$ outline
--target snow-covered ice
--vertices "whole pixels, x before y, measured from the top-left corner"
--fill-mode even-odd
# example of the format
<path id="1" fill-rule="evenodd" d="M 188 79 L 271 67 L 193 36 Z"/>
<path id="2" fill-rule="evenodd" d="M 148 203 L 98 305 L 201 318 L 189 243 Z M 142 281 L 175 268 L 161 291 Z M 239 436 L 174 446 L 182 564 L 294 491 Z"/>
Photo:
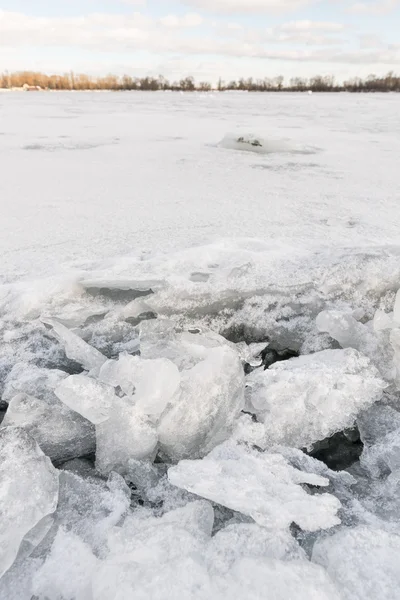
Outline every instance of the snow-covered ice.
<path id="1" fill-rule="evenodd" d="M 5 199 L 0 222 L 1 282 L 0 301 L 0 597 L 9 600 L 176 600 L 229 600 L 234 597 L 276 600 L 328 600 L 397 598 L 400 578 L 397 557 L 400 545 L 400 259 L 397 161 L 400 150 L 400 121 L 397 95 L 301 94 L 1 94 L 0 102 L 1 197 Z"/>

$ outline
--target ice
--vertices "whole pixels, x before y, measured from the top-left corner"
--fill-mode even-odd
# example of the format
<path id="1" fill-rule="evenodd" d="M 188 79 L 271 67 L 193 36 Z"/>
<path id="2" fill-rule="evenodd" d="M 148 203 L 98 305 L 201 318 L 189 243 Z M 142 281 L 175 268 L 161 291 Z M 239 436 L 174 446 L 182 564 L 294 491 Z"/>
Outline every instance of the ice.
<path id="1" fill-rule="evenodd" d="M 41 368 L 27 363 L 16 363 L 5 380 L 5 385 L 2 397 L 3 400 L 9 402 L 18 394 L 23 393 L 37 398 L 50 404 L 57 400 L 54 390 L 67 375 L 63 370 Z"/>
<path id="2" fill-rule="evenodd" d="M 397 292 L 395 299 L 393 311 L 393 319 L 395 323 L 400 325 L 400 288 Z"/>
<path id="3" fill-rule="evenodd" d="M 174 322 L 168 319 L 158 319 L 154 320 L 141 322 L 140 327 L 140 351 L 142 358 L 148 359 L 153 358 L 166 358 L 173 362 L 181 370 L 185 370 L 194 366 L 206 358 L 209 349 L 224 346 L 228 346 L 236 350 L 235 345 L 229 342 L 222 336 L 215 332 L 207 330 L 199 330 L 195 329 L 187 331 L 181 331 L 174 324 Z"/>
<path id="4" fill-rule="evenodd" d="M 365 445 L 360 461 L 362 465 L 372 473 L 375 477 L 379 477 L 383 475 L 388 475 L 388 473 L 398 472 L 400 475 L 400 428 L 391 431 L 384 436 L 380 436 L 378 441 L 371 445 Z"/>
<path id="5" fill-rule="evenodd" d="M 306 555 L 288 530 L 270 530 L 253 523 L 235 523 L 227 526 L 218 532 L 211 540 L 207 555 L 210 571 L 214 573 L 226 573 L 232 568 L 236 561 L 244 557 L 283 560 L 306 560 Z"/>
<path id="6" fill-rule="evenodd" d="M 227 576 L 219 578 L 216 582 L 218 592 L 216 597 L 225 600 L 235 597 L 242 598 L 268 598 L 268 600 L 286 600 L 291 597 L 300 600 L 343 600 L 329 577 L 322 568 L 315 568 L 318 566 L 302 561 L 284 562 L 276 560 L 254 559 L 241 559 L 236 562 Z"/>
<path id="7" fill-rule="evenodd" d="M 0 597 L 9 600 L 32 600 L 32 584 L 33 576 L 40 567 L 43 560 L 36 558 L 35 559 L 29 558 L 21 561 L 17 560 L 13 565 L 3 576 L 0 580 Z"/>
<path id="8" fill-rule="evenodd" d="M 257 154 L 290 153 L 297 153 L 306 154 L 315 152 L 315 149 L 299 146 L 287 140 L 269 138 L 251 133 L 229 133 L 218 143 L 219 147 L 234 150 L 253 152 Z"/>
<path id="9" fill-rule="evenodd" d="M 0 454 L 2 458 L 0 464 L 0 512 L 2 516 L 0 522 L 0 577 L 10 568 L 15 559 L 24 536 L 44 518 L 55 510 L 58 498 L 58 473 L 49 460 L 43 453 L 33 438 L 21 428 L 5 427 L 0 429 Z"/>
<path id="10" fill-rule="evenodd" d="M 210 537 L 213 521 L 213 509 L 207 502 L 197 501 L 165 514 L 162 518 L 156 518 L 150 513 L 143 513 L 142 518 L 134 515 L 126 519 L 122 526 L 110 532 L 108 543 L 110 548 L 110 555 L 101 565 L 93 581 L 93 600 L 121 600 L 132 597 L 140 599 L 151 598 L 157 599 L 166 598 L 203 598 L 203 586 L 205 592 L 211 592 L 209 576 L 202 560 L 202 553 Z"/>
<path id="11" fill-rule="evenodd" d="M 400 368 L 399 305 L 400 260 L 397 162 L 400 151 L 398 99 L 393 95 L 312 94 L 312 101 L 302 94 L 136 94 L 56 94 L 1 94 L 2 197 L 7 198 L 0 222 L 1 280 L 0 299 L 0 419 L 6 415 L 6 431 L 29 431 L 61 469 L 58 507 L 18 534 L 20 518 L 13 518 L 10 543 L 0 545 L 15 561 L 0 580 L 0 598 L 8 600 L 101 600 L 152 599 L 225 600 L 235 598 L 342 600 L 348 592 L 333 568 L 309 563 L 313 545 L 333 543 L 353 585 L 352 597 L 398 596 L 398 581 L 387 591 L 385 570 L 396 563 L 385 555 L 400 530 L 399 395 Z M 89 396 L 89 408 L 101 406 L 106 388 L 114 395 L 106 420 L 96 426 L 61 402 L 53 392 L 68 376 L 83 372 L 99 393 Z M 19 489 L 5 508 L 29 519 L 42 486 L 39 467 L 31 478 L 32 494 L 23 485 L 30 460 L 14 465 L 17 453 L 13 452 L 10 484 Z M 199 493 L 218 499 L 195 504 L 196 495 L 169 482 L 166 471 L 176 460 L 205 456 L 204 461 L 179 464 Z M 336 449 L 352 467 L 338 473 L 300 449 L 306 444 L 330 465 L 335 462 L 320 444 Z M 272 352 L 298 353 L 301 357 L 264 370 L 258 355 L 266 346 Z M 208 452 L 225 438 L 246 457 L 235 460 Z M 337 513 L 346 528 L 362 524 L 368 535 L 338 526 L 327 534 L 306 529 L 337 523 Z M 346 443 L 353 423 L 365 446 L 359 461 L 362 442 Z M 243 386 L 259 379 L 261 387 L 249 389 L 243 415 Z M 264 380 L 280 377 L 279 396 L 275 384 L 264 391 Z M 70 136 L 67 152 L 47 152 L 59 148 L 64 135 Z M 238 132 L 222 141 L 236 150 L 217 146 L 227 129 Z M 98 129 L 110 145 L 95 148 Z M 258 520 L 271 518 L 271 528 L 254 522 L 253 510 Z M 257 394 L 258 407 L 250 406 L 251 393 Z M 30 175 L 15 181 L 15 169 Z M 90 449 L 90 457 L 68 460 Z M 86 177 L 75 177 L 78 162 Z M 329 361 L 321 361 L 321 351 L 328 351 Z M 137 166 L 132 193 L 132 164 Z M 368 565 L 356 570 L 368 553 Z M 44 158 L 48 185 L 43 185 Z M 97 428 L 97 451 L 92 433 Z"/>
<path id="12" fill-rule="evenodd" d="M 351 528 L 343 529 L 331 537 L 316 542 L 313 553 L 312 560 L 326 568 L 328 573 L 337 586 L 343 600 L 392 600 L 397 597 L 400 584 L 400 566 L 398 558 L 400 550 L 400 536 L 377 529 L 362 526 Z"/>
<path id="13" fill-rule="evenodd" d="M 154 459 L 156 447 L 158 442 L 157 430 L 146 414 L 144 413 L 127 398 L 116 398 L 108 419 L 96 425 L 96 468 L 103 474 L 108 474 L 113 470 L 125 474 L 129 459 Z"/>
<path id="14" fill-rule="evenodd" d="M 267 371 L 256 370 L 247 377 L 247 398 L 248 408 L 264 423 L 267 443 L 272 444 L 284 444 L 300 448 L 309 447 L 314 443 L 352 426 L 359 412 L 379 400 L 386 385 L 380 378 L 376 368 L 372 366 L 370 360 L 355 350 L 349 348 L 345 350 L 328 350 L 274 364 Z"/>
<path id="15" fill-rule="evenodd" d="M 331 527 L 339 523 L 337 512 L 341 503 L 331 494 L 309 495 L 300 484 L 309 484 L 323 487 L 328 485 L 328 480 L 315 474 L 305 473 L 294 468 L 279 454 L 260 453 L 232 443 L 227 443 L 215 448 L 205 459 L 195 461 L 183 460 L 176 466 L 169 469 L 168 476 L 171 483 L 190 492 L 249 516 L 258 524 L 270 529 L 286 529 L 293 521 L 306 531 L 314 531 Z"/>
<path id="16" fill-rule="evenodd" d="M 92 477 L 82 477 L 76 474 L 65 471 L 60 471 L 60 483 L 59 500 L 55 517 L 55 533 L 61 528 L 74 534 L 91 547 L 96 556 L 104 556 L 107 551 L 107 536 L 110 530 L 121 521 L 128 511 L 130 504 L 130 490 L 122 478 L 114 472 L 107 481 Z"/>
<path id="17" fill-rule="evenodd" d="M 60 400 L 71 409 L 78 413 L 95 425 L 99 424 L 107 420 L 114 405 L 117 399 L 114 388 L 101 383 L 92 378 L 82 374 L 77 375 L 72 375 L 63 380 L 55 389 L 55 393 Z"/>
<path id="18" fill-rule="evenodd" d="M 374 315 L 373 325 L 375 332 L 383 331 L 388 329 L 392 329 L 394 327 L 394 323 L 391 315 L 381 310 L 377 310 Z"/>
<path id="19" fill-rule="evenodd" d="M 178 368 L 170 360 L 163 358 L 151 360 L 144 360 L 136 356 L 121 354 L 118 361 L 112 360 L 106 362 L 101 368 L 99 374 L 99 380 L 115 387 L 119 386 L 125 394 L 130 395 L 135 394 L 135 405 L 145 413 L 151 415 L 156 418 L 160 416 L 179 387 L 180 379 Z"/>
<path id="20" fill-rule="evenodd" d="M 10 403 L 2 425 L 21 427 L 35 439 L 44 453 L 56 462 L 86 455 L 95 451 L 95 431 L 93 425 L 79 414 L 71 410 L 60 402 L 48 403 L 26 394 L 21 393 L 14 396 Z"/>
<path id="21" fill-rule="evenodd" d="M 377 443 L 381 440 L 388 434 L 400 429 L 400 412 L 391 406 L 379 403 L 372 406 L 358 415 L 357 424 L 363 444 L 369 446 Z"/>
<path id="22" fill-rule="evenodd" d="M 395 372 L 394 379 L 398 389 L 400 389 L 400 328 L 393 328 L 390 333 L 390 343 L 392 347 L 394 352 L 393 363 Z"/>
<path id="23" fill-rule="evenodd" d="M 158 431 L 160 447 L 171 459 L 176 460 L 189 457 L 195 458 L 203 456 L 219 443 L 227 438 L 233 427 L 234 421 L 243 407 L 244 395 L 244 378 L 242 366 L 236 352 L 227 346 L 208 349 L 207 358 L 192 368 L 183 372 L 180 389 L 172 404 L 163 415 L 158 426 Z"/>
<path id="24" fill-rule="evenodd" d="M 38 598 L 70 598 L 76 600 L 89 600 L 91 596 L 91 581 L 98 562 L 89 545 L 84 542 L 75 534 L 60 527 L 57 533 L 52 546 L 50 554 L 43 564 L 33 576 L 32 591 Z"/>
<path id="25" fill-rule="evenodd" d="M 333 338 L 338 341 L 342 348 L 355 348 L 359 350 L 361 349 L 363 339 L 366 335 L 364 326 L 355 319 L 353 315 L 338 311 L 329 310 L 321 312 L 317 317 L 316 322 L 319 331 L 328 333 Z"/>
<path id="26" fill-rule="evenodd" d="M 100 352 L 88 344 L 81 338 L 66 327 L 60 323 L 53 319 L 47 318 L 42 318 L 42 322 L 52 327 L 52 329 L 60 340 L 64 347 L 67 357 L 81 364 L 86 370 L 99 369 L 107 358 L 100 353 Z"/>

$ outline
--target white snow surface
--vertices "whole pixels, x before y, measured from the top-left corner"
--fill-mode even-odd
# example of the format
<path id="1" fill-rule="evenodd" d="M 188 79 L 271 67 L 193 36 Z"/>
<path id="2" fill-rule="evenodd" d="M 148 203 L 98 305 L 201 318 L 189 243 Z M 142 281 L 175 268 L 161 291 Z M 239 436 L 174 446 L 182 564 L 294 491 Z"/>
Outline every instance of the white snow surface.
<path id="1" fill-rule="evenodd" d="M 397 243 L 399 230 L 397 160 L 400 150 L 400 121 L 397 95 L 303 94 L 154 94 L 150 93 L 74 94 L 61 92 L 56 94 L 0 94 L 0 153 L 2 168 L 1 196 L 3 200 L 0 234 L 1 277 L 6 280 L 70 271 L 71 265 L 131 253 L 162 252 L 204 243 L 220 237 L 254 237 L 274 241 L 291 239 L 291 245 L 303 246 L 312 243 L 358 245 Z M 276 153 L 265 155 L 227 150 L 217 145 L 228 134 L 238 132 L 273 140 L 284 140 L 291 145 L 318 149 L 314 154 Z"/>
<path id="2" fill-rule="evenodd" d="M 0 448 L 0 597 L 9 600 L 179 600 L 227 600 L 233 597 L 275 600 L 328 600 L 396 598 L 399 589 L 400 483 L 400 276 L 398 157 L 400 153 L 400 118 L 397 95 L 299 94 L 68 94 L 8 94 L 0 96 L 1 217 L 0 222 Z"/>

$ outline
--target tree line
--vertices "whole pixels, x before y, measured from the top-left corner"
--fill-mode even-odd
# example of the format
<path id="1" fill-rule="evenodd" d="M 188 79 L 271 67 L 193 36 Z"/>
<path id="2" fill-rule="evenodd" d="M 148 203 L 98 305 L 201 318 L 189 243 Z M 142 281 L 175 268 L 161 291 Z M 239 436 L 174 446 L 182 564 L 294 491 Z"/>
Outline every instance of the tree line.
<path id="1" fill-rule="evenodd" d="M 314 92 L 400 92 L 400 76 L 390 72 L 384 76 L 369 75 L 365 80 L 357 77 L 341 83 L 337 82 L 333 76 L 325 76 L 317 75 L 310 78 L 294 77 L 287 81 L 281 76 L 261 79 L 243 78 L 226 82 L 220 79 L 216 87 L 207 82 L 196 82 L 194 78 L 190 76 L 171 82 L 163 76 L 153 77 L 149 76 L 139 77 L 109 75 L 101 77 L 96 77 L 84 74 L 76 74 L 72 72 L 62 75 L 49 75 L 37 72 L 24 71 L 12 73 L 5 72 L 0 75 L 0 88 L 6 89 L 21 88 L 51 90 L 61 90 L 92 91 L 99 90 L 122 91 L 140 90 L 145 91 L 179 91 L 190 92 L 197 91 L 208 92 L 213 90 L 224 91 L 275 92 L 304 92 L 310 90 Z"/>

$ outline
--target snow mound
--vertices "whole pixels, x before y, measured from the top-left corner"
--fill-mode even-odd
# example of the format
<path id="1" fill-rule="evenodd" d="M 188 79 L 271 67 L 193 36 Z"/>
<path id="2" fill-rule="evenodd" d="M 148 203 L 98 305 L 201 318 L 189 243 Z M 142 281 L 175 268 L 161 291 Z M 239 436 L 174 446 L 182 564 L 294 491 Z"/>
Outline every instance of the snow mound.
<path id="1" fill-rule="evenodd" d="M 225 149 L 251 152 L 260 154 L 288 153 L 293 154 L 311 154 L 317 151 L 312 148 L 298 145 L 286 140 L 272 139 L 252 133 L 227 133 L 217 146 Z"/>

